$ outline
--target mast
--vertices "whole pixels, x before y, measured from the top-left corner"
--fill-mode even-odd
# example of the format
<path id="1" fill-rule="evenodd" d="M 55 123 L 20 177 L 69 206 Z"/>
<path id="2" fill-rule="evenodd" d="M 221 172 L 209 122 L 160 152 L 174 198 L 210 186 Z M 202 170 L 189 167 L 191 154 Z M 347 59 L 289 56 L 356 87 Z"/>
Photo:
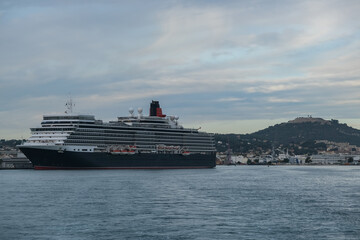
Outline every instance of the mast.
<path id="1" fill-rule="evenodd" d="M 65 105 L 67 109 L 65 112 L 66 113 L 72 113 L 73 111 L 73 106 L 75 106 L 75 105 L 72 100 L 71 95 L 68 101 L 67 101 Z"/>

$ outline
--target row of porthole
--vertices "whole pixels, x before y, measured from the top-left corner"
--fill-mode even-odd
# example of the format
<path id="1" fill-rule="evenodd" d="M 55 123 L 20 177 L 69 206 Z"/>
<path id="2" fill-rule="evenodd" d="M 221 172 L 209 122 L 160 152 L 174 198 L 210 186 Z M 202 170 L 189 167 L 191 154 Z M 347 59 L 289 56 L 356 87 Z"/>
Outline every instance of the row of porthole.
<path id="1" fill-rule="evenodd" d="M 73 151 L 92 151 L 92 149 L 73 149 Z"/>

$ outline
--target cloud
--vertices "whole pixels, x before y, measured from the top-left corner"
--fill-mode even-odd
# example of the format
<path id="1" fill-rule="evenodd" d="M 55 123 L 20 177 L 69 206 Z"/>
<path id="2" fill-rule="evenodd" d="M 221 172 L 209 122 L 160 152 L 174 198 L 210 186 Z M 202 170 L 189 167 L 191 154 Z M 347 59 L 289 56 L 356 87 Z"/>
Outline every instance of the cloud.
<path id="1" fill-rule="evenodd" d="M 155 42 L 145 49 L 145 52 L 156 52 L 172 58 L 176 57 L 180 61 L 185 59 L 186 60 L 216 46 L 226 32 L 230 30 L 225 21 L 223 9 L 216 7 L 202 7 L 186 8 L 177 6 L 159 14 L 159 18 L 161 29 L 161 33 Z"/>
<path id="2" fill-rule="evenodd" d="M 302 102 L 298 99 L 287 99 L 272 97 L 271 96 L 268 100 L 269 102 L 274 103 L 297 103 Z"/>
<path id="3" fill-rule="evenodd" d="M 215 100 L 218 102 L 236 102 L 245 100 L 244 98 L 230 97 L 226 98 L 222 98 Z"/>
<path id="4" fill-rule="evenodd" d="M 5 119 L 0 127 L 12 129 L 20 111 L 27 120 L 44 113 L 61 112 L 69 92 L 76 100 L 79 111 L 90 112 L 107 119 L 113 118 L 115 110 L 124 113 L 129 106 L 146 106 L 152 98 L 160 99 L 168 109 L 183 117 L 184 123 L 191 124 L 192 120 L 220 121 L 225 115 L 229 120 L 244 119 L 275 119 L 292 118 L 302 114 L 324 117 L 360 119 L 360 111 L 354 110 L 358 97 L 360 78 L 360 34 L 359 1 L 274 1 L 228 1 L 221 3 L 205 1 L 138 1 L 128 2 L 106 1 L 75 2 L 71 1 L 9 1 L 0 3 L 0 100 L 3 104 L 0 109 Z M 25 129 L 37 123 L 30 120 Z"/>

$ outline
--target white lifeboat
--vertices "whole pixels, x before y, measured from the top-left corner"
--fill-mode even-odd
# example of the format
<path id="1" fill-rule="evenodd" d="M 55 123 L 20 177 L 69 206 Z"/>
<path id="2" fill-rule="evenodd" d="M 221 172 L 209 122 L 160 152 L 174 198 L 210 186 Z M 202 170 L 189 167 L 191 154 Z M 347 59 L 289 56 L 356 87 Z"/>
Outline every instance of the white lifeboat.
<path id="1" fill-rule="evenodd" d="M 111 154 L 116 155 L 130 155 L 135 154 L 135 150 L 132 150 L 124 149 L 122 150 L 114 150 L 110 151 Z"/>
<path id="2" fill-rule="evenodd" d="M 183 150 L 182 155 L 186 156 L 190 155 L 190 152 L 188 151 L 184 151 Z"/>

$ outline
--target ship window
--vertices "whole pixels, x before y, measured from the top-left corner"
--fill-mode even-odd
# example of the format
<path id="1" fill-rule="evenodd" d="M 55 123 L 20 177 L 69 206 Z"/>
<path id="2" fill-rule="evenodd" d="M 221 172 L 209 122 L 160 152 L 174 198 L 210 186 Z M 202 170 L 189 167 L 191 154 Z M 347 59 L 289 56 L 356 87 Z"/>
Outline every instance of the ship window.
<path id="1" fill-rule="evenodd" d="M 87 149 L 82 149 L 82 151 L 87 151 Z"/>

